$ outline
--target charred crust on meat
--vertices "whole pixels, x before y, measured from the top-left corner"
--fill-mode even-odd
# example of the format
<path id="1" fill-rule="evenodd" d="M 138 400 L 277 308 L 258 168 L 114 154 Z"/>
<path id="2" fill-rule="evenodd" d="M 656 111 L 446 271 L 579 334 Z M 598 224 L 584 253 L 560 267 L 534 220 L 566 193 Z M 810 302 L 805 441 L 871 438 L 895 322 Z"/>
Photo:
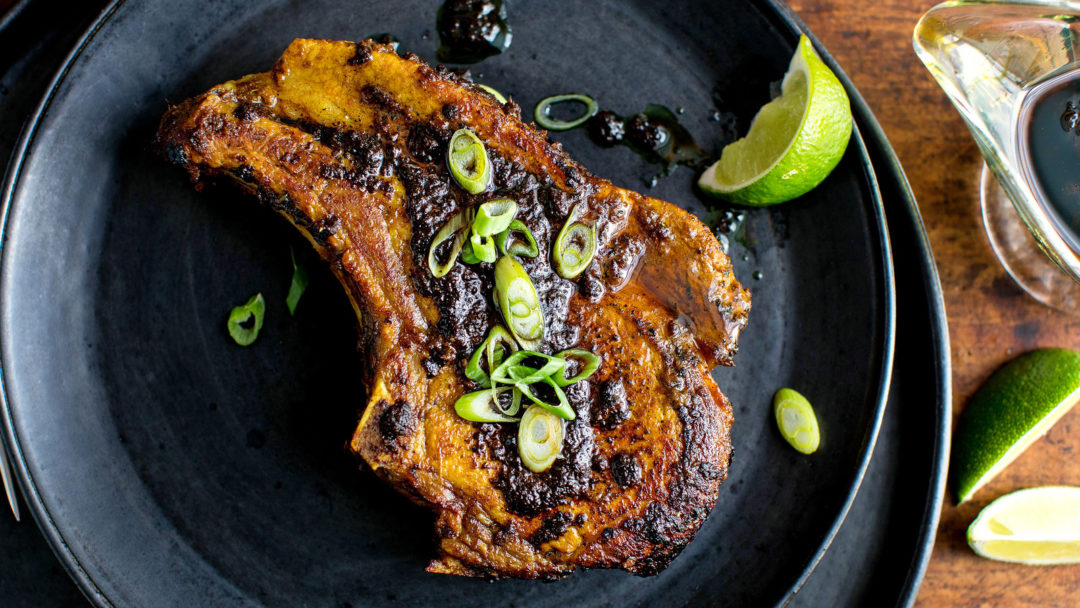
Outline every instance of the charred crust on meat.
<path id="1" fill-rule="evenodd" d="M 449 138 L 445 130 L 436 128 L 429 123 L 420 123 L 411 128 L 407 141 L 407 145 L 410 153 L 418 162 L 431 163 L 443 158 L 445 154 L 445 143 Z"/>
<path id="2" fill-rule="evenodd" d="M 573 516 L 567 512 L 561 511 L 557 511 L 543 518 L 541 525 L 533 535 L 529 539 L 532 544 L 538 548 L 543 544 L 557 539 L 563 535 L 570 526 L 573 520 Z"/>
<path id="3" fill-rule="evenodd" d="M 408 116 L 408 111 L 389 93 L 384 89 L 375 85 L 368 84 L 361 87 L 360 92 L 361 100 L 368 104 L 379 108 L 389 113 L 396 114 L 400 116 Z"/>
<path id="4" fill-rule="evenodd" d="M 621 380 L 611 379 L 603 382 L 599 385 L 594 413 L 594 424 L 601 429 L 610 430 L 615 428 L 630 417 L 631 413 L 627 398 L 625 386 Z"/>
<path id="5" fill-rule="evenodd" d="M 416 423 L 415 415 L 409 404 L 403 400 L 399 400 L 388 406 L 386 401 L 381 401 L 375 406 L 382 409 L 378 424 L 379 431 L 384 441 L 388 444 L 393 444 L 411 434 Z"/>
<path id="6" fill-rule="evenodd" d="M 371 60 L 372 56 L 372 50 L 370 44 L 366 42 L 360 42 L 355 45 L 356 49 L 354 54 L 346 63 L 351 66 L 359 66 L 364 64 Z"/>
<path id="7" fill-rule="evenodd" d="M 613 478 L 618 485 L 623 488 L 628 488 L 638 484 L 641 480 L 643 475 L 642 468 L 636 456 L 632 454 L 620 453 L 614 456 L 610 461 L 610 468 Z"/>
<path id="8" fill-rule="evenodd" d="M 447 104 L 442 107 L 441 112 L 444 117 L 448 119 L 452 120 L 458 116 L 459 110 L 457 106 L 452 104 Z"/>

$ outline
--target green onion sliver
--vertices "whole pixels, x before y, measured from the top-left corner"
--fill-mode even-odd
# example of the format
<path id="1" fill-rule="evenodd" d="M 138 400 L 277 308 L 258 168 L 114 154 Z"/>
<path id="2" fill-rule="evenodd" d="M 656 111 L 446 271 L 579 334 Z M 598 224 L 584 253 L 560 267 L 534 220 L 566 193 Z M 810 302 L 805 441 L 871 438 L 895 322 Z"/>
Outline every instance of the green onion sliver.
<path id="1" fill-rule="evenodd" d="M 587 95 L 581 94 L 566 94 L 547 97 L 539 102 L 534 110 L 534 120 L 542 128 L 553 131 L 560 131 L 574 128 L 582 124 L 597 113 L 597 105 L 594 99 Z M 574 102 L 584 104 L 584 112 L 578 117 L 568 122 L 551 117 L 551 110 L 556 104 Z"/>
<path id="2" fill-rule="evenodd" d="M 562 357 L 545 354 L 530 350 L 518 350 L 503 361 L 492 371 L 491 378 L 492 382 L 517 385 L 530 384 L 541 381 L 546 378 L 562 376 L 563 370 L 566 362 Z M 520 363 L 532 357 L 546 361 L 540 368 L 534 368 Z"/>
<path id="3" fill-rule="evenodd" d="M 489 372 L 484 370 L 483 363 L 486 359 L 488 371 L 496 369 L 503 360 L 505 356 L 517 350 L 517 345 L 510 333 L 503 326 L 497 325 L 490 330 L 486 338 L 478 347 L 471 357 L 465 368 L 465 375 L 485 389 L 490 386 Z"/>
<path id="4" fill-rule="evenodd" d="M 486 237 L 495 235 L 508 229 L 515 217 L 518 209 L 517 203 L 513 199 L 505 198 L 486 202 L 480 205 L 473 223 L 474 234 Z"/>
<path id="5" fill-rule="evenodd" d="M 464 209 L 452 217 L 437 233 L 430 246 L 428 256 L 428 269 L 437 278 L 445 276 L 453 267 L 469 234 L 469 229 L 472 219 L 472 209 Z M 443 263 L 438 261 L 439 256 L 437 252 L 440 246 L 450 239 L 453 239 L 447 259 Z"/>
<path id="6" fill-rule="evenodd" d="M 596 252 L 597 240 L 595 226 L 589 227 L 576 221 L 582 214 L 580 206 L 575 205 L 557 237 L 553 250 L 553 257 L 557 273 L 565 279 L 573 279 L 582 273 L 588 266 Z"/>
<path id="7" fill-rule="evenodd" d="M 557 416 L 566 420 L 574 420 L 576 417 L 576 413 L 570 405 L 563 390 L 549 377 L 544 377 L 540 383 L 548 385 L 553 391 L 558 403 L 547 403 L 535 394 L 535 386 L 539 383 L 529 384 L 518 383 L 515 386 L 523 395 L 535 404 L 540 406 Z"/>
<path id="8" fill-rule="evenodd" d="M 308 276 L 304 268 L 297 263 L 294 250 L 290 247 L 290 253 L 293 269 L 293 273 L 289 290 L 286 299 L 286 304 L 291 316 L 294 315 L 297 304 L 309 284 Z"/>
<path id="9" fill-rule="evenodd" d="M 505 96 L 495 89 L 489 86 L 482 84 L 477 85 L 485 91 L 492 95 L 498 102 L 502 104 L 506 104 L 507 100 Z"/>
<path id="10" fill-rule="evenodd" d="M 520 263 L 513 256 L 502 256 L 495 267 L 495 293 L 497 302 L 511 334 L 524 349 L 536 350 L 543 340 L 544 334 L 544 318 L 538 294 L 531 279 Z"/>
<path id="11" fill-rule="evenodd" d="M 514 218 L 507 229 L 494 236 L 501 255 L 522 256 L 533 258 L 539 256 L 539 249 L 533 236 L 524 223 Z"/>
<path id="12" fill-rule="evenodd" d="M 250 345 L 255 341 L 263 325 L 265 310 L 265 301 L 261 293 L 257 293 L 243 305 L 235 307 L 231 310 L 227 323 L 229 333 L 236 343 L 242 346 Z"/>
<path id="13" fill-rule="evenodd" d="M 483 236 L 476 234 L 474 230 L 470 239 L 472 257 L 473 256 L 480 262 L 495 263 L 497 256 L 494 238 L 489 236 Z"/>
<path id="14" fill-rule="evenodd" d="M 561 450 L 564 438 L 564 422 L 543 408 L 535 405 L 527 408 L 522 416 L 518 432 L 518 440 L 519 454 L 523 462 L 528 469 L 536 473 L 544 472 L 551 466 Z"/>
<path id="15" fill-rule="evenodd" d="M 491 183 L 491 165 L 484 145 L 472 131 L 465 127 L 456 131 L 451 138 L 448 148 L 448 167 L 453 177 L 461 187 L 471 194 L 478 194 L 487 190 Z"/>
<path id="16" fill-rule="evenodd" d="M 562 387 L 565 387 L 588 378 L 599 368 L 601 361 L 600 357 L 589 351 L 578 349 L 570 349 L 559 352 L 556 356 L 565 360 L 573 359 L 579 361 L 581 366 L 580 370 L 577 374 L 570 378 L 565 378 L 565 369 L 558 374 L 552 376 L 555 383 Z"/>
<path id="17" fill-rule="evenodd" d="M 518 418 L 503 413 L 493 406 L 493 392 L 485 389 L 465 394 L 456 401 L 454 407 L 458 415 L 467 420 L 484 423 L 511 422 L 518 420 Z M 504 388 L 495 394 L 495 399 L 510 388 Z"/>
<path id="18" fill-rule="evenodd" d="M 473 265 L 480 263 L 481 260 L 476 256 L 473 250 L 471 242 L 466 241 L 462 248 L 460 256 L 461 261 L 466 264 Z"/>
<path id="19" fill-rule="evenodd" d="M 774 396 L 773 402 L 776 421 L 781 434 L 792 447 L 803 454 L 811 454 L 818 449 L 820 441 L 820 432 L 816 416 L 812 407 L 807 399 L 796 391 L 786 388 L 781 388 Z"/>

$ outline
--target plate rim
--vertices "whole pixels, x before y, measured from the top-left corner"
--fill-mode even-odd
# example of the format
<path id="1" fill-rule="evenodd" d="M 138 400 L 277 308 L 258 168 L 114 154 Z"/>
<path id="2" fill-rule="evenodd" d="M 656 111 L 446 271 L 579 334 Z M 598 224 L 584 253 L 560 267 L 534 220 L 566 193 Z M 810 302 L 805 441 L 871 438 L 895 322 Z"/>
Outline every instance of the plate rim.
<path id="1" fill-rule="evenodd" d="M 865 430 L 862 446 L 844 498 L 830 527 L 790 588 L 784 593 L 778 605 L 787 604 L 811 575 L 833 542 L 853 503 L 869 465 L 882 423 L 890 390 L 895 351 L 896 309 L 895 277 L 890 236 L 883 200 L 870 152 L 862 135 L 857 120 L 853 125 L 853 141 L 857 143 L 860 164 L 865 172 L 866 188 L 871 197 L 877 245 L 881 250 L 875 273 L 883 282 L 876 291 L 885 311 L 875 317 L 881 324 L 882 349 L 875 353 L 874 371 L 868 376 L 876 380 L 876 397 L 866 402 L 873 403 L 873 418 Z M 15 426 L 2 369 L 0 369 L 0 427 L 3 450 L 9 455 L 27 506 L 53 551 L 86 598 L 99 607 L 113 605 L 74 553 L 45 505 L 29 472 Z M 15 192 L 19 187 L 23 166 L 41 124 L 68 74 L 93 39 L 128 0 L 111 0 L 78 38 L 45 89 L 41 99 L 24 124 L 8 164 L 0 194 L 0 258 L 4 255 L 8 239 L 7 224 Z M 789 35 L 807 34 L 824 61 L 835 71 L 852 99 L 861 111 L 865 105 L 854 86 L 817 39 L 781 0 L 750 0 L 774 26 L 785 29 Z M 872 115 L 866 110 L 874 138 L 887 142 Z M 936 267 L 932 266 L 933 276 L 937 280 Z"/>

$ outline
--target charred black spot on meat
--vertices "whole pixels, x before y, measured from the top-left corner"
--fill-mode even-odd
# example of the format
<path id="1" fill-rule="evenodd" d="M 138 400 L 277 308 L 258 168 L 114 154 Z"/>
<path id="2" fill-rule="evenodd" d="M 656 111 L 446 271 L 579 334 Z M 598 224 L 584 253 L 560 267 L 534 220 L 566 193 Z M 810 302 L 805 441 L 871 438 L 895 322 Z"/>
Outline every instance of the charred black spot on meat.
<path id="1" fill-rule="evenodd" d="M 407 116 L 408 112 L 393 96 L 384 89 L 375 85 L 369 84 L 360 88 L 360 97 L 363 102 L 371 105 L 390 113 L 395 113 L 402 116 Z"/>
<path id="2" fill-rule="evenodd" d="M 610 467 L 614 480 L 620 487 L 625 488 L 631 487 L 637 484 L 641 481 L 643 473 L 642 468 L 635 455 L 624 453 L 614 455 L 610 462 Z"/>
<path id="3" fill-rule="evenodd" d="M 381 436 L 388 443 L 392 443 L 410 434 L 415 426 L 416 421 L 414 412 L 407 402 L 400 400 L 387 407 L 384 400 L 377 407 L 385 407 L 380 417 L 378 425 Z"/>
<path id="4" fill-rule="evenodd" d="M 452 104 L 447 104 L 442 107 L 441 112 L 444 117 L 451 120 L 457 117 L 459 113 L 458 107 Z"/>
<path id="5" fill-rule="evenodd" d="M 631 413 L 628 403 L 625 386 L 621 380 L 607 380 L 600 384 L 593 413 L 596 426 L 605 430 L 612 430 L 630 417 Z"/>
<path id="6" fill-rule="evenodd" d="M 445 142 L 449 139 L 449 135 L 443 130 L 435 128 L 429 123 L 422 123 L 414 126 L 410 131 L 407 142 L 409 151 L 413 158 L 420 162 L 430 163 L 442 159 L 445 154 Z"/>
<path id="7" fill-rule="evenodd" d="M 562 536 L 572 523 L 573 518 L 570 514 L 563 511 L 556 511 L 556 512 L 544 518 L 540 527 L 530 538 L 530 542 L 538 547 L 544 543 L 552 541 Z"/>
<path id="8" fill-rule="evenodd" d="M 347 60 L 347 65 L 354 66 L 358 66 L 368 62 L 372 57 L 372 52 L 370 46 L 366 43 L 362 42 L 356 44 L 356 49 L 355 53 L 351 58 Z"/>

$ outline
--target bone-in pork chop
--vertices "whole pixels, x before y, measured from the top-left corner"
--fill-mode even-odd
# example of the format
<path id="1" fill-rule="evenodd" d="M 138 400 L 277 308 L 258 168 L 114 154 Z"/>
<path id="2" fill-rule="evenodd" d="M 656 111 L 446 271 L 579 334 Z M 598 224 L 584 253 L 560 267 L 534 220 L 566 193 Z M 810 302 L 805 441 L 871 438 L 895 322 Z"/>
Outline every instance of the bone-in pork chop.
<path id="1" fill-rule="evenodd" d="M 583 567 L 622 568 L 643 576 L 661 571 L 695 535 L 716 501 L 731 460 L 732 408 L 709 373 L 716 364 L 730 365 L 751 304 L 718 240 L 700 221 L 674 205 L 613 186 L 570 159 L 543 131 L 523 121 L 514 102 L 502 103 L 476 85 L 381 43 L 295 40 L 270 71 L 227 82 L 168 110 L 157 133 L 160 150 L 197 180 L 231 177 L 304 232 L 342 283 L 359 317 L 361 347 L 367 351 L 371 366 L 356 372 L 357 407 L 363 409 L 350 448 L 403 494 L 435 511 L 438 555 L 427 568 L 432 572 L 493 577 L 553 578 Z M 459 211 L 496 198 L 513 199 L 541 254 L 520 260 L 536 287 L 545 321 L 541 353 L 583 348 L 602 358 L 598 372 L 565 390 L 576 417 L 566 423 L 561 453 L 548 470 L 535 474 L 519 458 L 516 424 L 472 423 L 454 412 L 456 399 L 480 387 L 463 373 L 468 358 L 502 317 L 492 298 L 494 265 L 456 263 L 444 277 L 434 277 L 426 259 L 435 234 Z M 597 254 L 584 272 L 570 281 L 552 270 L 552 243 L 575 205 L 596 232 Z M 447 146 L 453 132 L 468 127 L 486 147 L 493 173 L 491 188 L 477 195 L 466 193 L 447 169 Z"/>

